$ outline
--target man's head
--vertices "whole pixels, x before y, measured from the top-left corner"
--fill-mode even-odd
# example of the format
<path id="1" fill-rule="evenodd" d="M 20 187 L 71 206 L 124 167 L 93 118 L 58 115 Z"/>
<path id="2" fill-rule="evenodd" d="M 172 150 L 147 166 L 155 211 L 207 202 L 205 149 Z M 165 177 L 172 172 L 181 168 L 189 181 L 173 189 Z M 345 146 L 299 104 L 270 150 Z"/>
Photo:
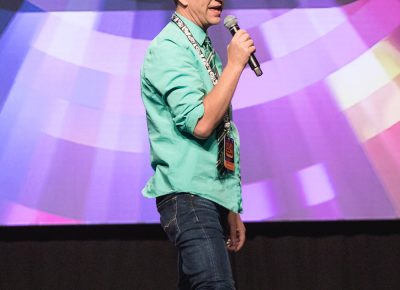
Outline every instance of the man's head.
<path id="1" fill-rule="evenodd" d="M 221 13 L 223 9 L 224 0 L 174 0 L 177 6 L 176 11 L 195 23 L 201 27 L 205 30 L 210 26 L 215 25 L 219 23 L 221 19 Z"/>

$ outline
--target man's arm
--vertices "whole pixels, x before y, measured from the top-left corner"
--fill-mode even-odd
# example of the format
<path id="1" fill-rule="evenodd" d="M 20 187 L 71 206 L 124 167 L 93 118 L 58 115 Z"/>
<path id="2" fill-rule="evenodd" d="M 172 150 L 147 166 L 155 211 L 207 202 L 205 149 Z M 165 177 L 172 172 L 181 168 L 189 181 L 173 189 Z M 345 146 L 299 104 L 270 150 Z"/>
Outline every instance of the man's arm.
<path id="1" fill-rule="evenodd" d="M 197 124 L 194 130 L 194 136 L 200 139 L 207 139 L 218 125 L 228 109 L 242 72 L 247 63 L 251 53 L 255 52 L 255 47 L 253 41 L 245 30 L 239 30 L 232 39 L 227 49 L 228 53 L 228 59 L 227 64 L 220 77 L 216 86 L 205 96 L 203 101 L 204 109 L 204 114 Z"/>

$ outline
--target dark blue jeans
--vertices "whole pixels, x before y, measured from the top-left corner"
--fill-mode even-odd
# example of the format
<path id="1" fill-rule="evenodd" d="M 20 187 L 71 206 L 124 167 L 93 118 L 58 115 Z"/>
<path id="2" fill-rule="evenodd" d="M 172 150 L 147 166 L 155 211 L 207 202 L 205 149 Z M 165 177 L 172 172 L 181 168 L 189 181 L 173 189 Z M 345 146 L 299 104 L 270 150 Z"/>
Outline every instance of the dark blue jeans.
<path id="1" fill-rule="evenodd" d="M 228 210 L 211 201 L 189 193 L 175 193 L 157 199 L 157 208 L 160 215 L 160 222 L 169 239 L 174 243 L 178 251 L 178 258 L 179 280 L 178 285 L 179 289 L 197 289 L 230 290 L 235 289 L 225 238 L 226 221 Z"/>

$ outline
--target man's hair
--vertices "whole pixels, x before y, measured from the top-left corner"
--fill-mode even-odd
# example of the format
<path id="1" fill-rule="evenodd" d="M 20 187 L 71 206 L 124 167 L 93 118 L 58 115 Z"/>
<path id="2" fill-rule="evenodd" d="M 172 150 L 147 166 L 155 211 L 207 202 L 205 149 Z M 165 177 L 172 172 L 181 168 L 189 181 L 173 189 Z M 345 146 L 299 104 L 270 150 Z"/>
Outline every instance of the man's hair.
<path id="1" fill-rule="evenodd" d="M 174 0 L 175 6 L 179 5 L 178 4 L 178 0 Z"/>

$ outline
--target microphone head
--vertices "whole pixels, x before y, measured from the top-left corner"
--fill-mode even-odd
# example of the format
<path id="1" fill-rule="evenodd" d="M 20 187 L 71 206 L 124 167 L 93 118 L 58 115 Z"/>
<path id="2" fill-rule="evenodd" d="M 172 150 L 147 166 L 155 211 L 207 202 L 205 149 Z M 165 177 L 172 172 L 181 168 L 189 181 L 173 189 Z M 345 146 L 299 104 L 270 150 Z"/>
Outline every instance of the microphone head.
<path id="1" fill-rule="evenodd" d="M 231 15 L 229 15 L 225 17 L 224 22 L 224 26 L 228 29 L 229 29 L 234 26 L 237 25 L 238 22 L 236 17 Z"/>

